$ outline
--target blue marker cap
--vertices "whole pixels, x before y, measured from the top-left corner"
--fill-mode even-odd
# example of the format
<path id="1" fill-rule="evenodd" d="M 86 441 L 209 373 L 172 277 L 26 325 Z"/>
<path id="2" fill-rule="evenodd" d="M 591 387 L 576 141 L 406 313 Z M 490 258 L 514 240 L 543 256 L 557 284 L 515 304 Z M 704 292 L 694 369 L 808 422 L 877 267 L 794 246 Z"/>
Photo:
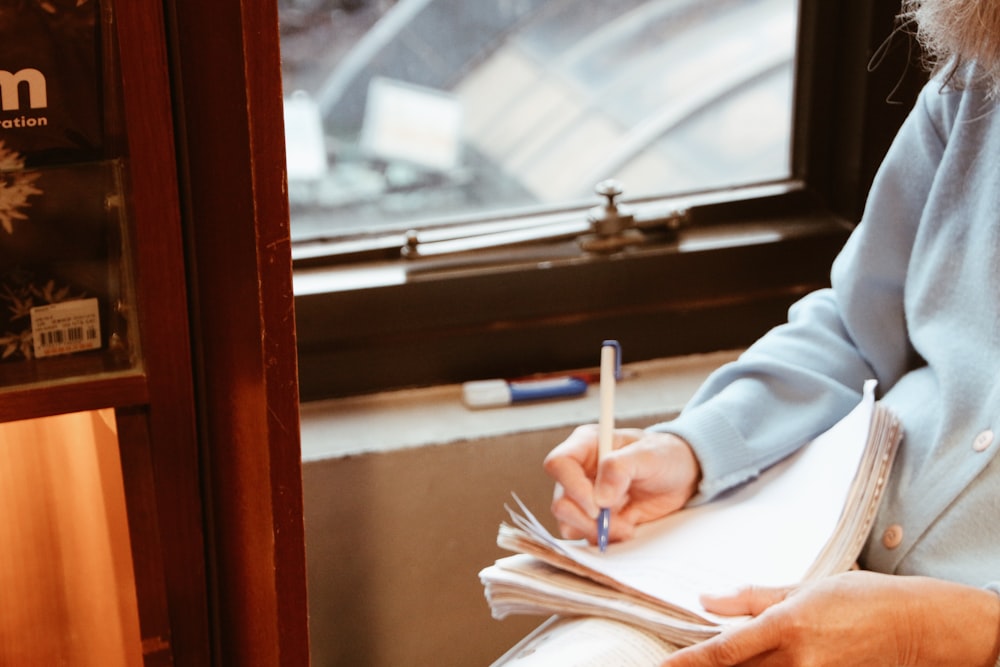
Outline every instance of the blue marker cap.
<path id="1" fill-rule="evenodd" d="M 573 376 L 567 376 L 554 378 L 516 381 L 510 381 L 508 384 L 511 396 L 511 402 L 517 402 L 576 396 L 586 393 L 589 384 L 585 379 Z"/>
<path id="2" fill-rule="evenodd" d="M 529 378 L 522 380 L 504 380 L 500 379 L 473 381 L 462 384 L 463 401 L 469 408 L 481 408 L 503 406 L 526 402 L 581 396 L 587 392 L 588 384 L 586 378 L 570 375 L 553 377 Z"/>

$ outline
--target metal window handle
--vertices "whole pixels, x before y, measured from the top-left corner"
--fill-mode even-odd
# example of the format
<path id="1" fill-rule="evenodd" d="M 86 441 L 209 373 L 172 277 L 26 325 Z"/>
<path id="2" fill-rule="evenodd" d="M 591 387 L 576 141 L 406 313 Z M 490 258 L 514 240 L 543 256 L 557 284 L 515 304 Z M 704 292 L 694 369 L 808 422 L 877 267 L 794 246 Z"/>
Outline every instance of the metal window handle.
<path id="1" fill-rule="evenodd" d="M 617 200 L 623 192 L 622 184 L 613 178 L 599 182 L 595 187 L 595 193 L 607 199 L 604 204 L 591 208 L 588 216 L 591 232 L 578 238 L 580 248 L 588 252 L 606 253 L 617 251 L 628 246 L 642 243 L 645 239 L 643 233 L 637 228 L 634 216 L 628 207 L 618 204 Z"/>
<path id="2" fill-rule="evenodd" d="M 676 206 L 676 202 L 651 213 L 649 207 L 644 208 L 647 216 L 637 219 L 630 207 L 617 203 L 623 189 L 618 181 L 609 178 L 595 185 L 595 192 L 606 200 L 603 204 L 590 208 L 585 219 L 580 212 L 561 213 L 545 222 L 530 224 L 496 225 L 495 230 L 471 233 L 463 226 L 450 227 L 451 234 L 436 230 L 410 230 L 405 233 L 403 246 L 396 246 L 401 257 L 413 260 L 435 256 L 451 255 L 517 245 L 522 246 L 567 240 L 588 254 L 611 254 L 633 246 L 645 243 L 673 239 L 679 229 L 690 223 L 687 207 Z M 554 252 L 553 257 L 567 257 L 566 251 L 573 249 L 571 245 Z M 497 258 L 490 256 L 475 263 L 495 263 Z M 436 237 L 433 241 L 423 237 L 425 233 Z M 542 252 L 553 253 L 551 248 Z"/>
<path id="3" fill-rule="evenodd" d="M 599 182 L 595 187 L 595 192 L 599 195 L 605 197 L 607 201 L 603 206 L 597 206 L 591 209 L 588 218 L 595 234 L 599 236 L 613 236 L 629 228 L 634 227 L 634 216 L 627 207 L 618 205 L 616 200 L 624 191 L 619 181 L 612 179 Z"/>

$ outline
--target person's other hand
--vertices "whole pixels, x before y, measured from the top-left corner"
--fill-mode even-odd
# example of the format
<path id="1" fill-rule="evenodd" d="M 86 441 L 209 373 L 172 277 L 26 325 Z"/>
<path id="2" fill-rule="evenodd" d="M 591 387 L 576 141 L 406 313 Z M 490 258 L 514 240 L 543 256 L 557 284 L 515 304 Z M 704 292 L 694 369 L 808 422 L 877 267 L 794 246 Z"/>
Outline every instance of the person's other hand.
<path id="1" fill-rule="evenodd" d="M 556 482 L 552 511 L 563 537 L 570 539 L 584 538 L 596 543 L 596 521 L 600 508 L 607 507 L 612 510 L 609 539 L 615 541 L 630 538 L 638 524 L 664 516 L 682 507 L 696 492 L 701 475 L 700 466 L 690 446 L 682 439 L 672 434 L 643 431 L 639 429 L 617 429 L 614 433 L 613 451 L 602 460 L 599 468 L 597 450 L 598 430 L 596 424 L 578 427 L 564 442 L 554 448 L 545 458 L 544 469 Z"/>
<path id="2" fill-rule="evenodd" d="M 1000 599 L 988 590 L 922 577 L 905 577 L 854 570 L 794 589 L 747 588 L 727 596 L 703 597 L 702 602 L 708 611 L 726 615 L 752 615 L 750 620 L 726 630 L 716 637 L 674 653 L 662 667 L 768 666 L 910 666 L 933 667 L 938 666 L 993 667 L 999 650 Z"/>

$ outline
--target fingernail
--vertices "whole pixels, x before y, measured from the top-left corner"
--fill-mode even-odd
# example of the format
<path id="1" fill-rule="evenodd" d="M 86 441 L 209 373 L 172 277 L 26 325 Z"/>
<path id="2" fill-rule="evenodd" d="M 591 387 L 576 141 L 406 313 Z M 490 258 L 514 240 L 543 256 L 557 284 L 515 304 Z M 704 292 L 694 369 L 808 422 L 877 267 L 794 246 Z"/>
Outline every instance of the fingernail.
<path id="1" fill-rule="evenodd" d="M 608 494 L 600 492 L 602 491 L 598 488 L 595 488 L 593 500 L 597 508 L 610 507 L 612 503 L 612 499 L 605 497 Z"/>
<path id="2" fill-rule="evenodd" d="M 714 600 L 714 601 L 730 599 L 739 597 L 741 595 L 742 589 L 738 587 L 730 587 L 700 594 L 700 598 L 706 600 Z"/>

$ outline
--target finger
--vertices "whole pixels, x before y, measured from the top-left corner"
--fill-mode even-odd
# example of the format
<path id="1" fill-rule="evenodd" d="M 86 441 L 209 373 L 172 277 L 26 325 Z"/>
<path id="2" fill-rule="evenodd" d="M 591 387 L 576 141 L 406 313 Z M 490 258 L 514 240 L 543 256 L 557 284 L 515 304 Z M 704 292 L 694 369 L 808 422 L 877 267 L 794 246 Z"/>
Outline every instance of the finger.
<path id="1" fill-rule="evenodd" d="M 570 539 L 586 538 L 592 541 L 596 541 L 596 515 L 592 518 L 581 508 L 579 504 L 565 494 L 562 485 L 556 484 L 550 511 L 558 524 L 561 535 L 565 538 Z"/>
<path id="2" fill-rule="evenodd" d="M 596 531 L 588 531 L 580 530 L 577 526 L 568 524 L 561 522 L 557 522 L 558 529 L 560 534 L 563 539 L 574 540 L 586 539 L 592 543 L 596 544 Z"/>
<path id="3" fill-rule="evenodd" d="M 793 589 L 786 587 L 777 588 L 748 586 L 733 591 L 702 595 L 700 601 L 707 611 L 727 616 L 749 615 L 756 616 L 772 606 L 786 599 L 789 594 Z"/>
<path id="4" fill-rule="evenodd" d="M 582 464 L 588 464 L 588 462 L 596 462 L 597 450 L 598 428 L 597 424 L 585 424 L 575 428 L 564 441 L 554 447 L 546 458 L 558 458 L 567 457 L 575 459 Z M 591 463 L 588 467 L 592 467 Z"/>
<path id="5" fill-rule="evenodd" d="M 617 450 L 631 445 L 644 437 L 646 433 L 643 429 L 633 428 L 620 428 L 615 430 L 613 434 L 612 449 Z"/>
<path id="6" fill-rule="evenodd" d="M 663 663 L 662 667 L 717 667 L 721 665 L 753 665 L 761 662 L 756 659 L 764 656 L 778 647 L 780 639 L 774 624 L 763 622 L 756 619 L 745 624 L 730 627 L 714 637 L 679 651 L 671 656 Z"/>
<path id="7" fill-rule="evenodd" d="M 597 461 L 597 431 L 593 424 L 576 428 L 566 440 L 549 452 L 543 463 L 544 470 L 561 488 L 559 500 L 564 497 L 577 504 L 583 513 L 592 519 L 596 519 L 599 509 L 593 499 L 593 477 L 596 473 Z"/>
<path id="8" fill-rule="evenodd" d="M 612 542 L 626 541 L 632 539 L 635 533 L 636 528 L 636 524 L 629 519 L 626 515 L 617 515 L 613 514 L 609 526 L 609 541 Z"/>
<path id="9" fill-rule="evenodd" d="M 672 442 L 664 440 L 664 434 L 649 435 L 641 431 L 634 433 L 624 431 L 622 437 L 635 437 L 629 441 L 629 446 L 616 449 L 602 460 L 595 481 L 595 498 L 598 503 L 605 503 L 612 508 L 620 508 L 634 484 L 640 483 L 644 486 L 651 481 L 657 486 L 663 486 L 662 493 L 671 494 L 671 482 L 675 477 L 679 486 L 689 486 L 689 480 L 678 472 L 686 468 L 684 460 L 676 455 L 676 449 L 671 449 Z"/>
<path id="10" fill-rule="evenodd" d="M 615 450 L 601 462 L 594 485 L 593 495 L 594 501 L 598 506 L 619 509 L 625 504 L 630 487 L 640 472 L 639 459 L 643 452 L 635 448 Z"/>
<path id="11" fill-rule="evenodd" d="M 563 495 L 561 487 L 557 484 L 551 507 L 551 512 L 557 523 L 560 535 L 566 539 L 585 539 L 596 544 L 598 536 L 597 531 L 597 518 L 586 515 L 575 502 Z M 627 515 L 612 514 L 609 529 L 609 541 L 616 542 L 630 539 L 634 534 L 636 526 L 634 521 L 630 520 Z"/>
<path id="12" fill-rule="evenodd" d="M 598 541 L 597 520 L 572 521 L 572 522 L 561 521 L 557 519 L 557 526 L 561 537 L 570 540 L 584 539 L 596 545 Z M 635 524 L 612 517 L 609 523 L 608 541 L 612 543 L 630 540 L 635 534 Z"/>

